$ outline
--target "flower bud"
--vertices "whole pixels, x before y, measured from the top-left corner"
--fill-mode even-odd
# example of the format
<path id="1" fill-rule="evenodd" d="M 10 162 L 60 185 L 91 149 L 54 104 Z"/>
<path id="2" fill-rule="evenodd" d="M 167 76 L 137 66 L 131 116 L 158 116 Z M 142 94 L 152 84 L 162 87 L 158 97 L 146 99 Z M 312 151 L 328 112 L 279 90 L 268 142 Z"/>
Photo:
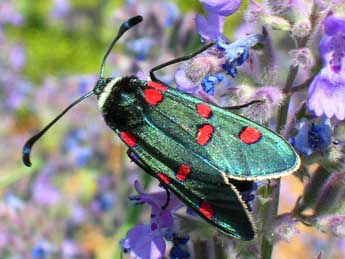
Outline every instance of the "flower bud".
<path id="1" fill-rule="evenodd" d="M 289 54 L 292 59 L 292 65 L 294 66 L 298 66 L 304 69 L 309 70 L 314 66 L 315 62 L 314 56 L 309 48 L 300 48 L 302 49 L 297 49 L 289 51 Z"/>
<path id="2" fill-rule="evenodd" d="M 345 172 L 331 174 L 323 188 L 321 195 L 320 195 L 315 208 L 315 216 L 318 216 L 323 214 L 330 213 L 341 205 L 343 197 L 345 193 Z"/>
<path id="3" fill-rule="evenodd" d="M 244 15 L 244 18 L 246 22 L 250 23 L 257 22 L 264 13 L 264 9 L 262 5 L 254 0 L 250 0 L 250 3 L 248 8 Z"/>
<path id="4" fill-rule="evenodd" d="M 283 95 L 280 89 L 276 87 L 268 86 L 264 87 L 258 88 L 255 92 L 247 102 L 251 100 L 262 100 L 262 103 L 257 103 L 253 104 L 248 107 L 243 109 L 241 113 L 244 116 L 261 124 L 267 123 L 279 106 L 283 99 Z"/>
<path id="5" fill-rule="evenodd" d="M 205 55 L 203 56 L 198 56 L 193 59 L 186 65 L 184 67 L 180 67 L 176 72 L 174 78 L 177 85 L 177 89 L 181 91 L 190 93 L 194 92 L 203 79 L 209 74 L 215 74 L 221 70 L 220 62 L 224 62 L 217 57 L 212 55 Z"/>
<path id="6" fill-rule="evenodd" d="M 295 38 L 304 38 L 308 36 L 310 34 L 311 30 L 311 22 L 308 20 L 303 20 L 295 23 L 292 28 L 292 34 L 294 37 Z"/>
<path id="7" fill-rule="evenodd" d="M 274 219 L 272 226 L 271 224 L 272 233 L 271 237 L 273 242 L 276 242 L 282 240 L 288 242 L 292 239 L 291 238 L 300 233 L 301 232 L 297 229 L 298 219 L 294 217 L 290 214 L 283 214 Z"/>
<path id="8" fill-rule="evenodd" d="M 341 237 L 345 237 L 345 216 L 331 215 L 329 216 L 325 216 L 317 218 L 315 225 L 320 231 L 333 234 L 333 235 Z"/>
<path id="9" fill-rule="evenodd" d="M 261 20 L 264 25 L 268 25 L 272 27 L 272 29 L 276 30 L 287 31 L 291 31 L 291 25 L 288 20 L 278 16 L 269 15 L 267 16 L 263 16 L 261 19 Z"/>
<path id="10" fill-rule="evenodd" d="M 322 188 L 326 182 L 330 174 L 328 171 L 323 168 L 323 167 L 319 166 L 315 172 L 312 175 L 309 181 L 305 186 L 303 194 L 298 203 L 298 208 L 299 212 L 303 212 L 304 210 L 309 208 L 313 208 L 316 203 L 321 192 Z"/>
<path id="11" fill-rule="evenodd" d="M 275 0 L 265 0 L 264 3 L 266 7 L 267 7 L 271 14 L 278 15 L 284 13 L 289 8 L 291 0 L 283 0 L 279 1 Z"/>

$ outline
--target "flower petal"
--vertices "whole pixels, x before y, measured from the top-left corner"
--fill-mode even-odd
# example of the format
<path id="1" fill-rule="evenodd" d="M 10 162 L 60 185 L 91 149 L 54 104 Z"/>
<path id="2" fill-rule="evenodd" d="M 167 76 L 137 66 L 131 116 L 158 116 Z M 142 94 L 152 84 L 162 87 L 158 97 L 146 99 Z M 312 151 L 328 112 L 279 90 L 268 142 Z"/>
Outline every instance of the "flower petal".
<path id="1" fill-rule="evenodd" d="M 330 36 L 332 36 L 339 32 L 345 33 L 345 19 L 338 18 L 333 15 L 329 15 L 325 20 L 324 23 L 325 29 L 325 33 Z"/>
<path id="2" fill-rule="evenodd" d="M 195 22 L 196 22 L 196 28 L 198 32 L 201 36 L 207 40 L 215 40 L 219 37 L 220 37 L 223 30 L 224 21 L 224 17 L 212 12 L 209 12 L 207 18 L 201 15 L 197 14 Z"/>
<path id="3" fill-rule="evenodd" d="M 140 224 L 128 231 L 126 239 L 121 242 L 122 247 L 129 252 L 132 257 L 140 259 L 158 259 L 163 258 L 165 252 L 166 246 L 163 235 L 159 229 L 152 230 L 151 225 Z"/>
<path id="4" fill-rule="evenodd" d="M 191 80 L 190 81 L 186 75 L 185 70 L 181 68 L 180 68 L 175 72 L 174 79 L 177 86 L 177 90 L 188 93 L 192 93 L 196 89 L 198 85 L 195 85 Z"/>
<path id="5" fill-rule="evenodd" d="M 240 6 L 241 2 L 241 0 L 201 0 L 200 3 L 201 1 L 204 5 L 204 7 L 207 11 L 216 13 L 217 14 L 223 16 L 228 16 L 235 12 Z"/>

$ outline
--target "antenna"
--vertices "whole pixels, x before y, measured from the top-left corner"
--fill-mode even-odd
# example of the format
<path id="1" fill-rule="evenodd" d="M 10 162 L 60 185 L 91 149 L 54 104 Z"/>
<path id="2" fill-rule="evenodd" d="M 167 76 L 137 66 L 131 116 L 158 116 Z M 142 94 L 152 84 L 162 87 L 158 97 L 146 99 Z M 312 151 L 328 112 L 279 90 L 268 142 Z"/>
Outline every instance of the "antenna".
<path id="1" fill-rule="evenodd" d="M 66 108 L 54 119 L 46 126 L 42 130 L 32 137 L 24 144 L 22 152 L 22 159 L 24 164 L 29 167 L 31 166 L 30 156 L 32 148 L 35 142 L 43 136 L 58 120 L 74 106 L 83 100 L 87 98 L 96 93 L 99 93 L 103 88 L 105 83 L 104 76 L 105 62 L 113 47 L 121 36 L 128 30 L 143 20 L 142 16 L 136 16 L 129 19 L 121 25 L 119 30 L 117 34 L 110 45 L 104 56 L 101 64 L 100 77 L 93 90 L 89 92 L 75 101 Z"/>
<path id="2" fill-rule="evenodd" d="M 117 34 L 110 45 L 104 56 L 101 64 L 100 77 L 101 79 L 104 78 L 105 63 L 107 58 L 111 51 L 113 47 L 121 36 L 128 30 L 137 24 L 143 21 L 143 17 L 139 15 L 131 18 L 122 24 Z"/>

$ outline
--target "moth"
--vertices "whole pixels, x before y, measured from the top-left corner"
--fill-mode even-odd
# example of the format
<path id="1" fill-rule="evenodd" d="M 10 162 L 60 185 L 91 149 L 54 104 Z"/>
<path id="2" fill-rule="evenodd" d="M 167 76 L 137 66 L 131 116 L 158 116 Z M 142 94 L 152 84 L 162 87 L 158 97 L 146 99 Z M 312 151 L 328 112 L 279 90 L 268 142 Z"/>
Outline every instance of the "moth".
<path id="1" fill-rule="evenodd" d="M 30 166 L 30 155 L 33 144 L 72 107 L 94 93 L 98 99 L 98 105 L 106 123 L 121 139 L 128 148 L 128 156 L 146 172 L 157 179 L 167 190 L 172 192 L 201 217 L 222 232 L 232 237 L 245 240 L 253 239 L 255 235 L 255 227 L 242 193 L 251 189 L 253 180 L 278 178 L 296 171 L 300 165 L 300 158 L 288 142 L 271 130 L 222 108 L 171 88 L 158 80 L 154 72 L 171 64 L 190 59 L 215 44 L 210 43 L 191 55 L 178 58 L 152 68 L 150 72 L 151 80 L 141 80 L 134 76 L 128 76 L 120 78 L 104 78 L 105 62 L 111 50 L 122 34 L 143 20 L 142 16 L 135 16 L 122 24 L 118 33 L 110 45 L 102 61 L 100 75 L 94 89 L 74 102 L 37 134 L 28 140 L 23 148 L 23 160 L 25 165 Z M 251 36 L 248 41 L 234 42 L 248 48 L 257 41 Z"/>

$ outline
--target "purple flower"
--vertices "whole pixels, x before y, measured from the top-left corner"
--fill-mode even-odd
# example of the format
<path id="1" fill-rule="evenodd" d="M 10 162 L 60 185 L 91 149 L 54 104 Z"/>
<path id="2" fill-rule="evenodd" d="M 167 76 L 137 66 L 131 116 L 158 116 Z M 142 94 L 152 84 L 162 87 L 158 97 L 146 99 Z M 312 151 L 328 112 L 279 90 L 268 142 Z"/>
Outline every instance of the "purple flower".
<path id="1" fill-rule="evenodd" d="M 197 13 L 195 23 L 196 21 L 196 27 L 197 31 L 203 39 L 210 40 L 210 41 L 215 40 L 220 37 L 221 37 L 223 30 L 224 21 L 224 17 L 219 15 L 215 13 L 210 12 L 206 18 L 203 16 L 198 14 Z"/>
<path id="2" fill-rule="evenodd" d="M 138 181 L 135 181 L 134 186 L 139 195 L 130 197 L 130 200 L 134 201 L 138 204 L 148 203 L 152 207 L 151 214 L 151 220 L 150 224 L 140 224 L 129 230 L 125 239 L 121 241 L 121 245 L 124 252 L 128 252 L 131 257 L 143 259 L 154 259 L 162 258 L 165 252 L 166 246 L 164 239 L 164 232 L 163 228 L 168 228 L 173 226 L 173 221 L 172 212 L 183 204 L 173 195 L 170 195 L 170 200 L 168 205 L 163 211 L 162 209 L 167 199 L 165 191 L 156 193 L 144 193 Z"/>
<path id="3" fill-rule="evenodd" d="M 208 11 L 222 16 L 228 16 L 232 14 L 240 7 L 241 1 L 242 0 L 200 0 L 200 2 L 204 4 L 204 8 Z"/>
<path id="4" fill-rule="evenodd" d="M 312 123 L 310 126 L 306 120 L 302 121 L 300 125 L 300 129 L 298 134 L 290 140 L 291 143 L 294 147 L 297 152 L 309 156 L 314 152 L 312 151 L 321 152 L 326 151 L 331 143 L 332 139 L 332 131 L 330 121 L 324 116 L 320 124 L 316 124 Z"/>
<path id="5" fill-rule="evenodd" d="M 86 130 L 79 129 L 81 130 L 71 130 L 68 135 L 64 143 L 63 142 L 63 147 L 68 153 L 68 154 L 72 159 L 78 166 L 83 166 L 88 162 L 91 157 L 92 159 L 93 152 L 92 148 L 89 146 L 83 145 L 83 142 L 87 139 L 88 135 Z"/>
<path id="6" fill-rule="evenodd" d="M 237 74 L 237 66 L 241 65 L 248 59 L 249 55 L 249 49 L 259 43 L 264 41 L 264 35 L 254 34 L 238 40 L 232 43 L 230 43 L 221 39 L 217 39 L 217 48 L 221 51 L 224 56 L 226 60 L 222 66 L 225 71 L 234 78 Z"/>
<path id="7" fill-rule="evenodd" d="M 124 251 L 124 252 L 128 252 L 131 257 L 141 259 L 159 259 L 163 258 L 165 252 L 166 246 L 163 234 L 162 233 L 155 223 L 153 223 L 148 225 L 144 224 L 140 224 L 129 230 L 125 239 L 121 241 L 121 245 Z"/>
<path id="8" fill-rule="evenodd" d="M 69 0 L 54 0 L 54 7 L 52 13 L 54 17 L 58 18 L 62 18 L 66 17 L 71 9 L 70 3 Z"/>
<path id="9" fill-rule="evenodd" d="M 213 55 L 207 55 L 201 55 L 196 57 L 192 60 L 185 66 L 178 69 L 175 73 L 174 77 L 176 85 L 178 90 L 189 93 L 193 93 L 201 84 L 201 83 L 208 74 L 215 74 L 221 71 L 221 64 L 225 61 Z"/>
<path id="10" fill-rule="evenodd" d="M 214 96 L 215 92 L 215 85 L 219 83 L 224 79 L 224 75 L 222 74 L 218 74 L 216 75 L 209 75 L 204 78 L 201 84 L 202 84 L 203 90 L 208 94 L 212 96 Z"/>
<path id="11" fill-rule="evenodd" d="M 38 204 L 45 205 L 53 205 L 60 201 L 61 197 L 59 190 L 52 185 L 48 176 L 43 175 L 39 175 L 41 176 L 38 176 L 32 188 L 32 194 L 33 198 Z"/>
<path id="12" fill-rule="evenodd" d="M 8 1 L 3 1 L 5 2 L 0 3 L 0 24 L 4 24 L 9 23 L 9 24 L 18 25 L 22 24 L 23 20 L 23 16 L 18 12 L 13 4 Z"/>
<path id="13" fill-rule="evenodd" d="M 14 70 L 18 71 L 19 70 L 24 66 L 26 59 L 25 53 L 24 49 L 20 46 L 14 46 L 10 51 L 10 62 Z"/>
<path id="14" fill-rule="evenodd" d="M 76 258 L 79 252 L 79 249 L 77 245 L 73 240 L 67 239 L 63 241 L 61 245 L 61 252 L 64 259 L 69 259 Z"/>
<path id="15" fill-rule="evenodd" d="M 163 5 L 167 11 L 167 13 L 165 19 L 165 23 L 164 23 L 166 27 L 170 27 L 176 22 L 180 15 L 180 12 L 178 6 L 177 7 L 176 3 L 170 2 L 164 2 Z"/>
<path id="16" fill-rule="evenodd" d="M 345 65 L 344 61 L 345 51 L 345 19 L 336 18 L 332 14 L 326 18 L 324 23 L 325 27 L 325 34 L 321 40 L 319 47 L 320 56 L 325 65 L 314 79 L 309 88 L 307 103 L 308 108 L 318 116 L 325 114 L 328 118 L 335 117 L 340 120 L 345 120 Z"/>
<path id="17" fill-rule="evenodd" d="M 137 39 L 128 41 L 126 45 L 129 50 L 133 52 L 138 60 L 144 60 L 149 56 L 156 44 L 154 40 L 148 37 L 144 37 Z"/>
<path id="18" fill-rule="evenodd" d="M 173 226 L 173 219 L 172 215 L 173 211 L 183 204 L 177 199 L 175 195 L 170 195 L 170 200 L 168 206 L 162 211 L 162 207 L 165 203 L 167 198 L 165 191 L 153 193 L 145 193 L 140 185 L 139 181 L 135 181 L 134 186 L 136 190 L 139 194 L 138 196 L 130 196 L 130 200 L 134 201 L 138 204 L 142 204 L 147 203 L 152 207 L 151 214 L 151 221 L 156 223 L 159 228 L 165 228 Z"/>

